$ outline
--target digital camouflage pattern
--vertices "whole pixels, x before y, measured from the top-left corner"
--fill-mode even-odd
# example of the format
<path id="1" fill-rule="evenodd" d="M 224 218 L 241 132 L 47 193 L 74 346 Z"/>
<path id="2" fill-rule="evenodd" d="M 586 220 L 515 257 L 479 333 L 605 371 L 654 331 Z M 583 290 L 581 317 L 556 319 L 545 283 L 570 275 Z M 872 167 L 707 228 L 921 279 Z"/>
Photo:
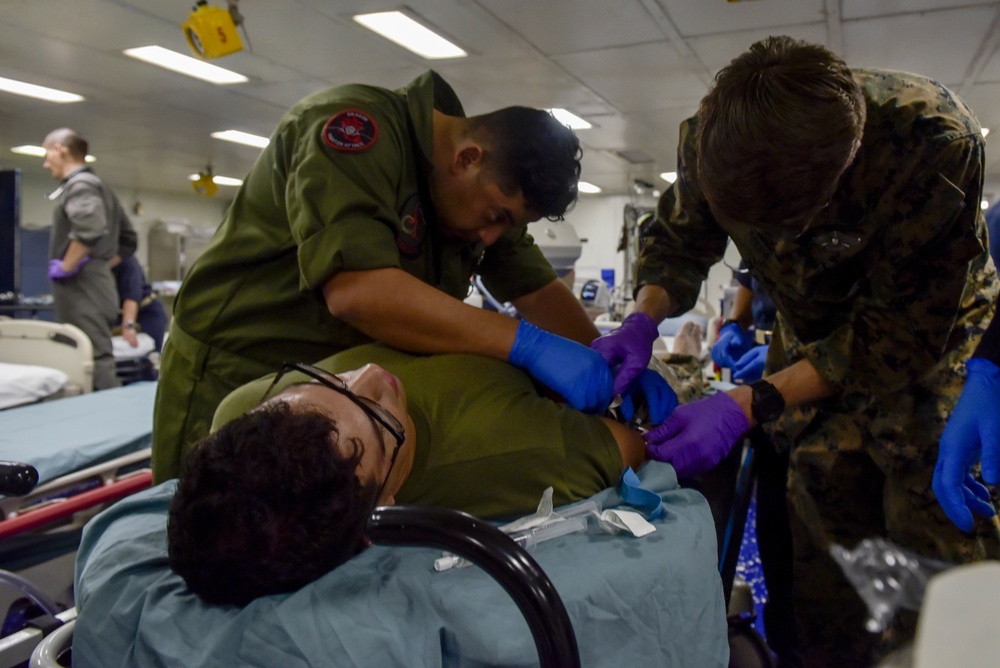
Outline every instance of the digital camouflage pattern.
<path id="1" fill-rule="evenodd" d="M 962 389 L 965 363 L 990 320 L 999 283 L 987 250 L 985 224 L 980 207 L 984 148 L 979 122 L 961 99 L 936 82 L 913 74 L 872 70 L 854 70 L 866 98 L 867 118 L 860 150 L 832 200 L 802 234 L 721 223 L 713 217 L 697 183 L 693 118 L 682 124 L 675 203 L 659 210 L 652 240 L 640 255 L 637 284 L 662 285 L 685 310 L 692 306 L 710 266 L 721 259 L 729 236 L 780 313 L 766 368 L 771 373 L 806 358 L 837 391 L 831 398 L 812 406 L 791 409 L 767 427 L 777 449 L 791 449 L 789 487 L 795 548 L 796 612 L 807 649 L 806 665 L 868 666 L 869 654 L 892 646 L 864 632 L 865 609 L 826 551 L 832 542 L 851 547 L 862 538 L 880 535 L 921 554 L 957 562 L 1000 556 L 1000 538 L 992 522 L 979 521 L 975 535 L 964 535 L 946 519 L 930 489 L 940 433 Z M 893 639 L 912 638 L 913 626 L 903 621 Z"/>

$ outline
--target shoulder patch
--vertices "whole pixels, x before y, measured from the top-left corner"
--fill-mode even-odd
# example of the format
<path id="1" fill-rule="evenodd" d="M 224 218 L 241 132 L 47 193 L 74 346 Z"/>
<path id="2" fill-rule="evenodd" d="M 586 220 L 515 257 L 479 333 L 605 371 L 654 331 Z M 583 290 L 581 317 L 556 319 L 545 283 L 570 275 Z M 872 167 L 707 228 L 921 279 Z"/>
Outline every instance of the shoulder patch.
<path id="1" fill-rule="evenodd" d="M 374 145 L 378 136 L 378 128 L 371 116 L 365 112 L 358 110 L 346 110 L 338 113 L 329 119 L 322 130 L 322 138 L 325 144 L 338 151 L 351 152 L 357 152 L 365 150 Z"/>

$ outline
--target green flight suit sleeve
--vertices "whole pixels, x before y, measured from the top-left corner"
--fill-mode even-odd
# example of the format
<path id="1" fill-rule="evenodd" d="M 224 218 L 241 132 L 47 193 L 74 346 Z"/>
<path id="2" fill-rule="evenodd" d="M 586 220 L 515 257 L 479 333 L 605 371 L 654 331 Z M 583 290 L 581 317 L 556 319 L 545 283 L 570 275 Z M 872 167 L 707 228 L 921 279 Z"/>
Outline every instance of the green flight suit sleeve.
<path id="1" fill-rule="evenodd" d="M 985 229 L 979 207 L 982 187 L 983 144 L 980 136 L 966 136 L 933 145 L 925 162 L 914 158 L 915 176 L 882 193 L 876 210 L 868 215 L 879 216 L 881 254 L 865 286 L 853 301 L 848 319 L 827 336 L 792 351 L 794 358 L 808 358 L 821 376 L 849 400 L 901 390 L 935 365 L 948 347 L 956 321 L 975 295 L 976 283 L 972 277 L 977 265 L 985 261 Z"/>
<path id="2" fill-rule="evenodd" d="M 400 266 L 394 233 L 400 221 L 395 207 L 401 172 L 413 158 L 405 124 L 377 106 L 349 102 L 337 105 L 332 104 L 310 109 L 283 128 L 279 140 L 285 142 L 286 148 L 278 153 L 289 156 L 284 194 L 291 232 L 298 249 L 298 261 L 301 273 L 300 288 L 304 291 L 318 289 L 334 274 L 342 270 L 366 270 Z M 364 150 L 343 151 L 324 144 L 323 134 L 327 123 L 338 113 L 347 110 L 361 111 L 372 120 L 378 131 L 376 140 Z"/>
<path id="3" fill-rule="evenodd" d="M 676 315 L 689 310 L 695 305 L 702 284 L 712 266 L 723 258 L 729 236 L 717 225 L 697 181 L 693 118 L 681 124 L 678 154 L 678 177 L 673 186 L 673 193 L 668 189 L 658 202 L 656 221 L 650 227 L 648 240 L 639 256 L 637 271 L 637 290 L 646 284 L 657 285 L 665 289 L 680 305 Z"/>

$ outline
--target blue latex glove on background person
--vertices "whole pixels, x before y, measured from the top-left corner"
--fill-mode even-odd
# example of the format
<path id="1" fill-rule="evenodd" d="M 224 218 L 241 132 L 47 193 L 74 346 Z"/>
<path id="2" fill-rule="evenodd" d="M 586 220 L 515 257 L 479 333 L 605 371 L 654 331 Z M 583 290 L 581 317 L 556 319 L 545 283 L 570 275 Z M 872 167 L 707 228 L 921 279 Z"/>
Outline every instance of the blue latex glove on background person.
<path id="1" fill-rule="evenodd" d="M 48 270 L 48 276 L 50 280 L 59 280 L 69 278 L 77 275 L 81 269 L 90 259 L 89 255 L 82 258 L 73 271 L 68 272 L 63 269 L 62 263 L 62 259 L 54 258 L 49 261 Z"/>
<path id="2" fill-rule="evenodd" d="M 756 345 L 751 332 L 744 330 L 737 322 L 731 322 L 720 329 L 717 341 L 713 345 L 711 349 L 711 358 L 718 366 L 732 369 L 738 360 Z"/>
<path id="3" fill-rule="evenodd" d="M 507 358 L 511 364 L 525 370 L 534 378 L 559 394 L 574 408 L 589 413 L 601 413 L 607 410 L 613 396 L 613 380 L 610 369 L 600 354 L 594 350 L 572 340 L 550 333 L 523 320 L 519 323 L 514 344 Z"/>
<path id="4" fill-rule="evenodd" d="M 981 461 L 983 480 L 990 485 L 1000 484 L 1000 368 L 985 358 L 972 357 L 965 363 L 968 374 L 963 391 L 946 425 L 940 441 L 938 458 L 932 480 L 932 488 L 944 512 L 957 527 L 966 532 L 972 532 L 974 524 L 973 512 L 985 517 L 992 517 L 996 512 L 990 501 L 989 491 L 971 475 L 970 468 Z"/>
<path id="5" fill-rule="evenodd" d="M 675 392 L 661 375 L 655 371 L 647 368 L 640 373 L 629 393 L 625 395 L 619 409 L 622 417 L 627 421 L 631 421 L 635 414 L 635 405 L 641 400 L 645 401 L 650 424 L 659 425 L 671 414 L 678 404 L 678 398 Z"/>
<path id="6" fill-rule="evenodd" d="M 738 359 L 732 367 L 732 381 L 736 381 L 751 382 L 762 378 L 769 346 L 767 345 L 757 345 Z"/>
<path id="7" fill-rule="evenodd" d="M 626 317 L 620 327 L 594 340 L 591 345 L 604 359 L 608 367 L 615 369 L 614 394 L 626 396 L 634 380 L 648 367 L 653 345 L 659 334 L 656 323 L 645 313 L 637 312 Z"/>
<path id="8" fill-rule="evenodd" d="M 749 421 L 738 404 L 727 393 L 719 392 L 706 398 L 679 406 L 662 425 L 644 435 L 647 455 L 652 459 L 672 463 L 679 477 L 691 477 L 705 473 L 721 462 L 733 447 L 750 428 Z"/>

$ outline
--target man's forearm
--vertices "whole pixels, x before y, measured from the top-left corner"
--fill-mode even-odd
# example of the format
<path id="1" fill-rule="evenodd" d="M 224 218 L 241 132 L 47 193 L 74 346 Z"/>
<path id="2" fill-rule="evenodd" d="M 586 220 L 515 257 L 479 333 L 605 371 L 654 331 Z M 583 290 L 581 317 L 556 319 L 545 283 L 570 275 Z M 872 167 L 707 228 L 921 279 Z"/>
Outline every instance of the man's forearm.
<path id="1" fill-rule="evenodd" d="M 419 353 L 471 353 L 507 360 L 515 339 L 518 322 L 513 318 L 465 304 L 399 269 L 388 268 L 366 271 L 351 271 L 338 273 L 324 285 L 322 291 L 331 314 L 376 340 L 407 351 Z"/>
<path id="2" fill-rule="evenodd" d="M 642 285 L 636 295 L 635 302 L 635 311 L 644 313 L 650 316 L 655 323 L 660 323 L 663 319 L 675 315 L 678 308 L 678 302 L 662 287 L 650 284 Z"/>
<path id="3" fill-rule="evenodd" d="M 601 334 L 579 301 L 565 285 L 557 279 L 538 290 L 516 299 L 512 302 L 524 318 L 533 324 L 548 331 L 588 345 Z"/>
<path id="4" fill-rule="evenodd" d="M 836 389 L 822 378 L 813 365 L 807 360 L 801 360 L 790 366 L 765 378 L 775 386 L 785 400 L 786 408 L 813 403 L 833 395 Z M 739 405 L 752 425 L 756 424 L 751 411 L 752 390 L 744 384 L 727 392 Z"/>
<path id="5" fill-rule="evenodd" d="M 74 272 L 84 257 L 90 254 L 91 248 L 76 239 L 70 241 L 68 248 L 62 259 L 63 270 L 69 273 Z"/>
<path id="6" fill-rule="evenodd" d="M 135 300 L 129 299 L 125 299 L 122 303 L 121 311 L 122 313 L 122 324 L 136 321 L 138 313 L 138 304 Z"/>

